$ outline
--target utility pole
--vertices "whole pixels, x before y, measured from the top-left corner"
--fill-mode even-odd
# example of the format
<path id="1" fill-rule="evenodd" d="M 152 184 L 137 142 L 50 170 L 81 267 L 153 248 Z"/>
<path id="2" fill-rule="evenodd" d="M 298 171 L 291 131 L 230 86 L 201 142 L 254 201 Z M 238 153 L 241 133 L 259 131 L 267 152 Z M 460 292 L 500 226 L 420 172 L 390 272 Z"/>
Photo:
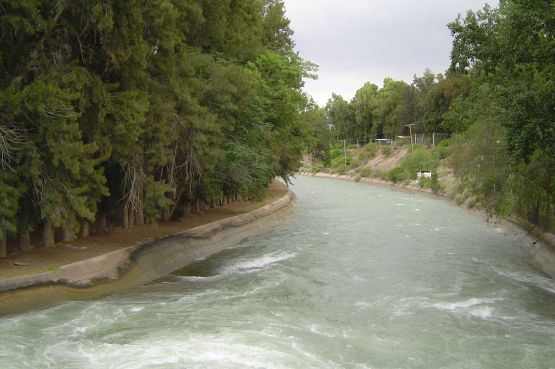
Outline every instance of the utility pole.
<path id="1" fill-rule="evenodd" d="M 347 165 L 347 157 L 346 153 L 347 155 L 346 148 L 346 140 L 343 140 L 344 148 L 344 163 L 346 167 Z"/>
<path id="2" fill-rule="evenodd" d="M 412 130 L 412 126 L 416 124 L 407 124 L 409 125 L 405 125 L 409 127 L 410 134 L 411 140 L 411 152 L 413 152 L 413 141 Z"/>

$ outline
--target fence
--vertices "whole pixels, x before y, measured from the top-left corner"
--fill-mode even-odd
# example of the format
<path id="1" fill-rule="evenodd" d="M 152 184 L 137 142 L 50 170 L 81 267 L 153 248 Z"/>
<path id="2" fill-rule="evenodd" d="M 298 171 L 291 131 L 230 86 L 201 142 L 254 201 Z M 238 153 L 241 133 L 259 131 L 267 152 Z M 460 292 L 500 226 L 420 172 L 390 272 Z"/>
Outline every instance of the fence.
<path id="1" fill-rule="evenodd" d="M 404 143 L 408 143 L 425 145 L 433 147 L 437 146 L 440 142 L 449 138 L 450 134 L 445 133 L 441 133 L 433 132 L 435 133 L 424 134 L 413 134 L 411 138 L 411 136 L 398 136 L 397 139 L 382 139 L 362 138 L 358 138 L 340 139 L 336 142 L 347 145 L 355 145 L 359 148 L 370 142 L 374 142 L 380 145 L 389 146 L 397 146 L 399 142 Z"/>
<path id="2" fill-rule="evenodd" d="M 414 134 L 413 137 L 413 142 L 411 143 L 425 145 L 434 147 L 438 145 L 441 141 L 448 139 L 451 135 L 444 133 L 435 133 L 435 132 L 431 134 Z"/>

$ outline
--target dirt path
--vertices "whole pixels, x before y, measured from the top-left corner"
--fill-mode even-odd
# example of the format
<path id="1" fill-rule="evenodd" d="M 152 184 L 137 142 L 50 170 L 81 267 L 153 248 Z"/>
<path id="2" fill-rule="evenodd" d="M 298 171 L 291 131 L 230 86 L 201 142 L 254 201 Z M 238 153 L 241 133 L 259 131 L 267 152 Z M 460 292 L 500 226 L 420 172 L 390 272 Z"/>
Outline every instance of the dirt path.
<path id="1" fill-rule="evenodd" d="M 62 266 L 123 248 L 146 242 L 208 223 L 248 212 L 269 204 L 286 193 L 288 189 L 278 182 L 271 185 L 267 198 L 261 201 L 255 202 L 242 201 L 234 204 L 207 210 L 205 214 L 188 216 L 179 221 L 161 223 L 157 226 L 149 225 L 137 226 L 131 229 L 118 229 L 114 232 L 76 240 L 69 243 L 58 243 L 55 248 L 38 248 L 28 252 L 20 252 L 0 260 L 0 280 L 5 279 L 44 272 L 50 270 L 55 270 Z M 29 264 L 24 266 L 17 266 L 13 263 Z"/>
<path id="2" fill-rule="evenodd" d="M 367 165 L 373 169 L 382 170 L 382 171 L 389 170 L 399 166 L 402 162 L 406 156 L 408 152 L 408 148 L 404 147 L 397 150 L 392 151 L 388 156 L 384 155 L 380 150 L 376 156 L 369 161 Z"/>

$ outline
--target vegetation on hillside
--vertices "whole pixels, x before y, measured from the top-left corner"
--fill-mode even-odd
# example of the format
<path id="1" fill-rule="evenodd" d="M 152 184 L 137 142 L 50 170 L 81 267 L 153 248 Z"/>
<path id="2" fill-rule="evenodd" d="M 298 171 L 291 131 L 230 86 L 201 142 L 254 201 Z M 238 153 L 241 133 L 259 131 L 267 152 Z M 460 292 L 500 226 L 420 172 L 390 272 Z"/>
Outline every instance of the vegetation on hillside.
<path id="1" fill-rule="evenodd" d="M 257 198 L 277 175 L 286 180 L 298 167 L 306 136 L 300 116 L 308 101 L 302 92 L 303 78 L 312 77 L 315 67 L 293 52 L 292 32 L 281 0 L 191 0 L 113 1 L 95 0 L 73 1 L 35 1 L 1 0 L 0 8 L 0 256 L 5 255 L 7 236 L 19 237 L 21 248 L 29 249 L 31 232 L 41 233 L 44 246 L 52 246 L 56 239 L 70 240 L 78 234 L 87 235 L 92 229 L 102 233 L 109 225 L 126 227 L 179 216 L 193 205 L 219 202 L 239 196 Z"/>

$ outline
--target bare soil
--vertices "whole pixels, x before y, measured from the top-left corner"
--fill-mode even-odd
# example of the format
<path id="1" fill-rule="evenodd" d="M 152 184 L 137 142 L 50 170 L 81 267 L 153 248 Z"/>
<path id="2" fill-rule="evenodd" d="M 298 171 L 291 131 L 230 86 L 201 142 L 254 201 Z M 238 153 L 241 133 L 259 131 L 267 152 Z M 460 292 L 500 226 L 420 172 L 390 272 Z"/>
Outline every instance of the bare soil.
<path id="1" fill-rule="evenodd" d="M 400 165 L 406 156 L 408 152 L 408 147 L 404 147 L 397 150 L 394 150 L 389 153 L 389 155 L 384 155 L 382 151 L 378 151 L 375 157 L 368 161 L 368 166 L 373 169 L 383 171 L 390 170 Z"/>
<path id="2" fill-rule="evenodd" d="M 69 243 L 59 243 L 53 248 L 39 248 L 26 252 L 19 252 L 10 255 L 6 258 L 0 259 L 0 280 L 39 273 L 57 269 L 62 266 L 93 257 L 119 249 L 151 241 L 158 238 L 173 234 L 215 221 L 245 213 L 255 210 L 272 202 L 284 195 L 287 191 L 287 187 L 277 182 L 271 185 L 267 197 L 261 201 L 242 201 L 232 204 L 205 210 L 204 214 L 187 216 L 178 221 L 164 222 L 157 225 L 148 225 L 136 226 L 130 229 L 117 229 L 113 232 L 75 240 Z"/>

